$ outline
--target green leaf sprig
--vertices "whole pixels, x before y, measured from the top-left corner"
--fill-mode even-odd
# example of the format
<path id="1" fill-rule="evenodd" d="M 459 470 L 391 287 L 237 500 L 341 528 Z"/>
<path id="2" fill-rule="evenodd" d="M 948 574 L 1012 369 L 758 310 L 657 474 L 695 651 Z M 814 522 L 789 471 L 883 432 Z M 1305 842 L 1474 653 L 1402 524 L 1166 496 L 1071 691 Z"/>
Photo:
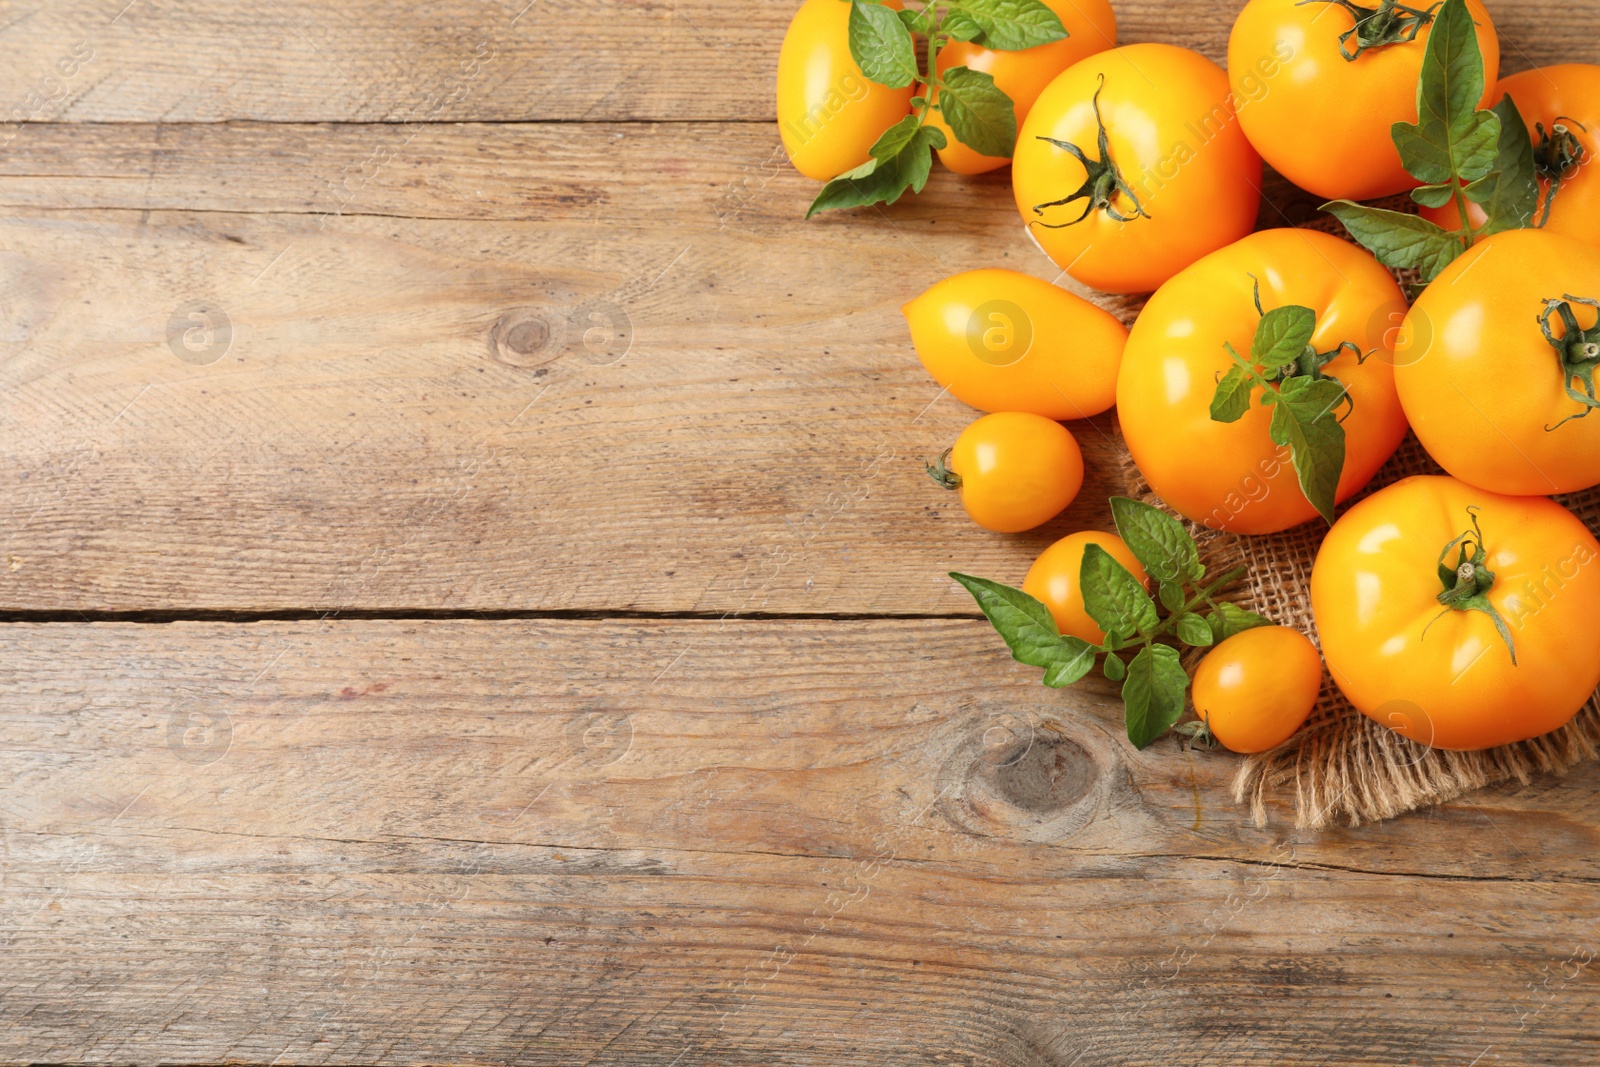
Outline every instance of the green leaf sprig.
<path id="1" fill-rule="evenodd" d="M 1394 124 L 1392 135 L 1406 170 L 1424 185 L 1411 193 L 1417 204 L 1437 208 L 1454 201 L 1461 226 L 1451 231 L 1417 215 L 1375 208 L 1343 199 L 1322 206 L 1340 220 L 1353 237 L 1389 268 L 1417 270 L 1424 286 L 1484 235 L 1532 226 L 1540 195 L 1539 172 L 1527 126 L 1509 95 L 1489 111 L 1477 108 L 1486 87 L 1485 67 L 1473 20 L 1465 0 L 1445 0 L 1431 15 L 1432 27 L 1426 45 L 1417 95 L 1419 122 Z M 1482 227 L 1473 224 L 1468 202 L 1479 205 L 1487 218 Z M 1550 200 L 1560 186 L 1552 182 Z"/>
<path id="2" fill-rule="evenodd" d="M 1317 352 L 1312 342 L 1318 324 L 1314 310 L 1294 304 L 1263 312 L 1258 279 L 1253 297 L 1261 319 L 1247 360 L 1229 343 L 1223 343 L 1234 365 L 1220 378 L 1211 406 L 1211 419 L 1224 423 L 1236 422 L 1255 406 L 1256 389 L 1260 388 L 1260 405 L 1273 411 L 1269 434 L 1274 444 L 1288 448 L 1303 493 L 1331 526 L 1346 455 L 1346 437 L 1342 422 L 1355 403 L 1340 380 L 1324 373 L 1326 366 L 1349 350 L 1362 362 L 1371 355 L 1348 341 L 1327 352 Z"/>
<path id="3" fill-rule="evenodd" d="M 1245 630 L 1270 624 L 1269 620 L 1217 598 L 1247 572 L 1241 566 L 1209 581 L 1195 542 L 1180 521 L 1149 505 L 1121 497 L 1110 500 L 1117 531 L 1157 586 L 1154 599 L 1140 581 L 1100 546 L 1091 544 L 1085 550 L 1079 578 L 1086 611 L 1106 635 L 1100 646 L 1060 632 L 1047 606 L 1029 594 L 993 581 L 952 572 L 950 576 L 966 588 L 1019 662 L 1044 669 L 1044 684 L 1053 688 L 1067 687 L 1089 675 L 1098 660 L 1105 678 L 1122 684 L 1128 738 L 1138 748 L 1143 749 L 1173 727 L 1183 715 L 1190 679 L 1181 662 L 1179 647 L 1208 647 Z"/>
<path id="4" fill-rule="evenodd" d="M 1016 51 L 1064 39 L 1069 35 L 1056 14 L 1040 0 L 925 0 L 897 11 L 878 0 L 840 0 L 851 4 L 847 35 L 852 57 L 868 79 L 894 89 L 920 82 L 924 90 L 911 101 L 915 111 L 879 137 L 867 162 L 827 183 L 807 211 L 808 218 L 822 211 L 897 201 L 908 188 L 920 194 L 931 171 L 932 153 L 949 143 L 942 130 L 927 125 L 928 115 L 937 110 L 958 141 L 985 156 L 1011 157 L 1018 129 L 1013 102 L 988 74 L 961 65 L 939 73 L 937 59 L 941 46 L 952 40 L 969 41 L 996 51 Z M 926 37 L 925 61 L 919 71 L 915 36 Z"/>

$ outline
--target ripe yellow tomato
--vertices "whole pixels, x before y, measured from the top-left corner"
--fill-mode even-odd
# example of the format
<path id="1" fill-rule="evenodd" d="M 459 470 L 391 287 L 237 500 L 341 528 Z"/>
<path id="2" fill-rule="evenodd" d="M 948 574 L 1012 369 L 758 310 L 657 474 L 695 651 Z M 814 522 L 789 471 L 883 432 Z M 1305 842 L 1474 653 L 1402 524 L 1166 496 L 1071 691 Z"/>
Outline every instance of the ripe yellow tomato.
<path id="1" fill-rule="evenodd" d="M 1098 545 L 1142 583 L 1149 583 L 1143 567 L 1122 539 L 1113 534 L 1096 531 L 1086 531 L 1073 534 L 1057 542 L 1038 557 L 1027 574 L 1022 589 L 1048 607 L 1062 634 L 1078 638 L 1097 646 L 1105 640 L 1105 635 L 1085 608 L 1080 581 L 1083 556 L 1088 545 Z"/>
<path id="2" fill-rule="evenodd" d="M 1287 741 L 1305 722 L 1316 704 L 1323 682 L 1322 658 L 1310 640 L 1297 631 L 1279 625 L 1246 630 L 1225 640 L 1206 655 L 1195 672 L 1192 691 L 1195 710 L 1217 740 L 1231 751 L 1244 754 L 1265 752 Z"/>
<path id="3" fill-rule="evenodd" d="M 1312 309 L 1318 321 L 1312 344 L 1320 354 L 1348 342 L 1374 355 L 1362 362 L 1346 351 L 1324 368 L 1324 373 L 1341 381 L 1354 403 L 1343 423 L 1347 452 L 1336 499 L 1347 500 L 1370 480 L 1405 437 L 1406 425 L 1395 387 L 1391 348 L 1407 304 L 1392 275 L 1367 252 L 1341 239 L 1316 231 L 1282 229 L 1259 232 L 1200 261 L 1167 283 L 1151 298 L 1131 332 L 1118 380 L 1118 415 L 1131 455 L 1155 492 L 1185 517 L 1213 528 L 1249 535 L 1279 532 L 1317 517 L 1301 488 L 1287 450 L 1272 443 L 1270 410 L 1258 404 L 1236 423 L 1214 421 L 1210 409 L 1219 379 L 1233 364 L 1224 344 L 1248 355 L 1261 317 L 1255 305 L 1254 286 L 1259 278 L 1262 306 L 1268 310 L 1294 304 Z"/>
<path id="4" fill-rule="evenodd" d="M 1600 308 L 1583 302 L 1600 300 L 1600 248 L 1564 235 L 1538 230 L 1513 230 L 1492 236 L 1449 265 L 1416 302 L 1400 331 L 1395 374 L 1400 400 L 1421 443 L 1446 471 L 1471 485 L 1511 495 L 1545 495 L 1580 491 L 1600 483 L 1600 415 L 1586 402 L 1580 376 L 1600 366 Z M 1567 308 L 1584 336 L 1570 335 L 1560 308 Z"/>
<path id="5" fill-rule="evenodd" d="M 990 269 L 967 272 L 942 280 L 903 307 L 915 348 L 927 371 L 960 401 L 984 411 L 1023 411 L 1057 420 L 1075 420 L 1099 414 L 1113 406 L 1119 367 L 1128 332 L 1119 319 L 1076 295 L 1034 277 L 1007 270 Z"/>
<path id="6" fill-rule="evenodd" d="M 1057 75 L 1082 59 L 1116 46 L 1116 19 L 1109 0 L 1042 0 L 1058 16 L 1069 35 L 1066 39 L 1018 51 L 995 51 L 970 42 L 952 41 L 942 47 L 936 60 L 939 73 L 962 66 L 992 75 L 996 85 L 1011 99 L 1019 129 L 1040 94 Z M 958 141 L 939 112 L 930 110 L 927 123 L 944 131 L 948 146 L 937 153 L 943 165 L 959 174 L 972 175 L 994 170 L 1010 162 L 1009 158 L 984 156 Z"/>
<path id="7" fill-rule="evenodd" d="M 1593 696 L 1600 681 L 1600 544 L 1577 517 L 1548 498 L 1500 496 L 1445 477 L 1414 477 L 1388 487 L 1353 507 L 1328 534 L 1312 571 L 1312 605 L 1329 671 L 1350 702 L 1370 718 L 1415 741 L 1450 750 L 1479 750 L 1540 736 L 1564 725 Z M 1508 647 L 1491 615 L 1472 606 L 1481 600 L 1497 612 L 1515 648 Z"/>
<path id="8" fill-rule="evenodd" d="M 1033 414 L 1010 412 L 987 415 L 970 425 L 959 437 L 948 458 L 947 471 L 929 470 L 947 488 L 958 490 L 966 512 L 977 524 L 995 532 L 1017 533 L 1036 528 L 1062 512 L 1075 498 L 1084 480 L 1082 455 L 1074 436 L 1059 423 Z"/>
<path id="9" fill-rule="evenodd" d="M 1510 95 L 1526 123 L 1533 143 L 1542 192 L 1533 221 L 1543 221 L 1551 186 L 1558 177 L 1561 181 L 1545 229 L 1594 243 L 1600 243 L 1600 181 L 1592 164 L 1600 147 L 1600 65 L 1568 64 L 1522 72 L 1499 81 L 1496 99 Z M 1453 200 L 1440 209 L 1422 208 L 1418 213 L 1451 231 L 1461 229 L 1459 213 Z M 1469 203 L 1469 215 L 1475 227 L 1482 227 L 1487 217 L 1481 206 Z"/>
<path id="10" fill-rule="evenodd" d="M 1232 106 L 1226 73 L 1210 60 L 1188 49 L 1153 43 L 1115 48 L 1084 59 L 1054 80 L 1040 96 L 1019 133 L 1013 168 L 1014 196 L 1029 232 L 1058 266 L 1086 286 L 1110 293 L 1148 292 L 1203 256 L 1249 234 L 1258 220 L 1262 162 L 1243 134 Z"/>
<path id="11" fill-rule="evenodd" d="M 805 0 L 789 25 L 778 55 L 777 108 L 781 139 L 795 168 L 813 180 L 826 181 L 868 161 L 872 146 L 885 130 L 909 114 L 913 86 L 892 89 L 868 80 L 849 53 L 848 24 L 851 5 L 840 0 Z M 886 5 L 899 10 L 901 0 L 892 0 Z"/>
<path id="12" fill-rule="evenodd" d="M 1299 186 L 1325 199 L 1372 199 L 1413 189 L 1419 184 L 1404 168 L 1391 134 L 1394 123 L 1417 121 L 1417 88 L 1432 21 L 1419 27 L 1414 39 L 1358 50 L 1357 36 L 1340 38 L 1357 27 L 1354 14 L 1331 0 L 1251 0 L 1239 14 L 1230 37 L 1228 60 L 1230 79 L 1245 133 L 1269 165 Z M 1499 67 L 1500 53 L 1495 26 L 1480 0 L 1468 0 L 1484 61 L 1486 85 L 1483 107 L 1491 101 Z M 1401 36 L 1408 34 L 1416 19 L 1398 19 Z"/>

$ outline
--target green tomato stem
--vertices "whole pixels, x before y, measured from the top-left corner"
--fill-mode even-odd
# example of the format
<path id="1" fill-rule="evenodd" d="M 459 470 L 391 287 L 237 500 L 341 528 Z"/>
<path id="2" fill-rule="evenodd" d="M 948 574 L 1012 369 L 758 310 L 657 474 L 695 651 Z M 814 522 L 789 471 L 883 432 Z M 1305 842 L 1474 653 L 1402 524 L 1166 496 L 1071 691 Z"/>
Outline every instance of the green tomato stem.
<path id="1" fill-rule="evenodd" d="M 1148 646 L 1154 643 L 1155 639 L 1167 633 L 1175 624 L 1177 619 L 1192 612 L 1201 605 L 1210 603 L 1215 594 L 1248 574 L 1248 567 L 1240 566 L 1228 572 L 1194 594 L 1181 610 L 1170 615 L 1145 639 L 1144 644 Z"/>

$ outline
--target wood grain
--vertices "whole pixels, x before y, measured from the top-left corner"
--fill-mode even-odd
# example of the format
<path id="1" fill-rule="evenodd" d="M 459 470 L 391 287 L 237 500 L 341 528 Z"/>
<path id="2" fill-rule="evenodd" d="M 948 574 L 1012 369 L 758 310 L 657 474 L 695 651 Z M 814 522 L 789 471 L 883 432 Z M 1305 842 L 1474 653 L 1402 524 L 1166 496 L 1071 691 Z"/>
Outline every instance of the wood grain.
<path id="1" fill-rule="evenodd" d="M 1046 697 L 975 622 L 651 621 L 5 626 L 0 647 L 14 683 L 0 692 L 0 1061 L 691 1063 L 1003 1064 L 1573 1062 L 1589 1047 L 1599 779 L 1593 769 L 1523 790 L 1502 789 L 1385 827 L 1306 838 L 1248 827 L 1223 791 L 1232 756 L 1128 747 L 1104 692 Z"/>

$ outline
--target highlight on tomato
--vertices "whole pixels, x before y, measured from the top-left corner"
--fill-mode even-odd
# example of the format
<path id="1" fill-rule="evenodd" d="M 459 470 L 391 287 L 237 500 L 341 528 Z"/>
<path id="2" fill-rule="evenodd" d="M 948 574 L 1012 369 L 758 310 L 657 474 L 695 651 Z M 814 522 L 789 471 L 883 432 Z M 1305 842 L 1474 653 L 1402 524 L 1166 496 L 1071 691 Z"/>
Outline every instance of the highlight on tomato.
<path id="1" fill-rule="evenodd" d="M 1391 134 L 1394 124 L 1418 122 L 1417 91 L 1426 46 L 1437 16 L 1438 5 L 1419 2 L 1413 7 L 1390 0 L 1357 3 L 1350 0 L 1250 0 L 1239 14 L 1231 34 L 1228 53 L 1229 75 L 1244 132 L 1268 164 L 1295 184 L 1325 199 L 1367 200 L 1404 192 L 1421 184 L 1405 168 Z M 1480 0 L 1467 0 L 1484 61 L 1486 89 L 1481 107 L 1492 99 L 1501 56 L 1494 23 Z"/>
<path id="2" fill-rule="evenodd" d="M 919 359 L 937 382 L 964 403 L 986 412 L 1020 411 L 1062 421 L 1091 417 L 1107 410 L 1114 404 L 1118 371 L 1129 331 L 1116 317 L 1076 295 L 1040 279 L 1009 270 L 990 269 L 965 272 L 940 281 L 903 307 Z"/>
<path id="3" fill-rule="evenodd" d="M 1234 533 L 1255 535 L 1279 532 L 1321 516 L 1331 523 L 1335 506 L 1364 487 L 1406 436 L 1406 422 L 1395 387 L 1392 346 L 1407 303 L 1394 278 L 1369 253 L 1331 235 L 1309 230 L 1281 229 L 1258 232 L 1194 264 L 1156 291 L 1132 329 L 1119 374 L 1117 408 L 1127 446 L 1149 485 L 1168 505 L 1192 521 Z"/>
<path id="4" fill-rule="evenodd" d="M 1084 58 L 1116 46 L 1117 34 L 1116 18 L 1109 0 L 1042 0 L 1059 17 L 1068 38 L 1018 51 L 997 51 L 972 42 L 955 40 L 946 43 L 937 54 L 936 67 L 941 75 L 952 68 L 963 67 L 990 75 L 996 87 L 1011 99 L 1018 129 L 1021 127 L 1038 96 L 1056 76 Z M 1010 156 L 985 156 L 959 140 L 938 110 L 930 110 L 926 123 L 944 131 L 947 145 L 936 152 L 943 166 L 956 173 L 975 176 L 1009 164 Z"/>
<path id="5" fill-rule="evenodd" d="M 1147 293 L 1200 258 L 1248 234 L 1255 226 L 1260 204 L 1261 160 L 1245 137 L 1234 112 L 1226 72 L 1199 53 L 1169 45 L 1148 43 L 1110 49 L 1079 62 L 1052 82 L 1035 103 L 1018 136 L 1013 167 L 1014 197 L 1031 236 L 1060 268 L 1085 285 L 1109 293 Z"/>
<path id="6" fill-rule="evenodd" d="M 1575 492 L 1600 484 L 1600 416 L 1595 381 L 1600 355 L 1600 247 L 1560 234 L 1537 230 L 1511 230 L 1490 237 L 1453 262 L 1420 297 L 1403 324 L 1395 354 L 1397 395 L 1413 428 L 1430 455 L 1452 476 L 1483 489 L 1513 495 L 1545 495 Z"/>
<path id="7" fill-rule="evenodd" d="M 1059 423 L 1037 415 L 1018 412 L 989 414 L 968 426 L 938 464 L 929 466 L 928 472 L 944 489 L 957 491 L 968 515 L 980 526 L 999 533 L 1019 533 L 1039 527 L 1067 509 L 1082 487 L 1084 469 L 1081 451 L 1074 436 Z"/>
<path id="8" fill-rule="evenodd" d="M 1565 64 L 1522 72 L 1500 80 L 1495 96 L 1513 101 L 1528 130 L 1540 192 L 1529 224 L 1593 243 L 1600 243 L 1600 181 L 1592 164 L 1600 147 L 1600 66 L 1588 64 Z M 1439 208 L 1422 208 L 1418 213 L 1448 230 L 1459 230 L 1462 222 L 1454 199 Z M 1474 228 L 1481 230 L 1489 219 L 1482 205 L 1468 202 L 1468 215 Z"/>
<path id="9" fill-rule="evenodd" d="M 1148 586 L 1148 576 L 1143 566 L 1127 544 L 1115 534 L 1097 531 L 1085 531 L 1069 535 L 1046 549 L 1031 566 L 1021 588 L 1048 608 L 1062 635 L 1078 638 L 1096 647 L 1104 643 L 1106 635 L 1087 610 L 1081 576 L 1085 551 L 1091 545 L 1097 545 L 1130 573 L 1141 585 Z"/>
<path id="10" fill-rule="evenodd" d="M 777 83 L 777 108 L 780 137 L 794 167 L 809 178 L 825 182 L 867 162 L 872 147 L 886 130 L 910 114 L 914 87 L 890 88 L 868 79 L 852 57 L 847 29 L 852 5 L 835 0 L 805 0 L 789 25 L 779 52 Z M 884 0 L 885 5 L 898 10 L 902 0 Z"/>
<path id="11" fill-rule="evenodd" d="M 1195 671 L 1192 687 L 1194 709 L 1212 737 L 1233 752 L 1244 754 L 1262 753 L 1283 744 L 1303 726 L 1316 704 L 1323 682 L 1322 658 L 1311 641 L 1298 631 L 1278 625 L 1251 628 L 1232 636 L 1208 652 Z"/>
<path id="12" fill-rule="evenodd" d="M 1329 533 L 1312 570 L 1312 604 L 1324 655 L 1333 679 L 1353 705 L 1369 717 L 1413 741 L 1448 750 L 1481 750 L 1537 737 L 1563 726 L 1591 699 L 1600 683 L 1600 543 L 1577 516 L 1548 498 L 1505 496 L 1474 488 L 1450 477 L 1410 477 L 1356 504 Z"/>

